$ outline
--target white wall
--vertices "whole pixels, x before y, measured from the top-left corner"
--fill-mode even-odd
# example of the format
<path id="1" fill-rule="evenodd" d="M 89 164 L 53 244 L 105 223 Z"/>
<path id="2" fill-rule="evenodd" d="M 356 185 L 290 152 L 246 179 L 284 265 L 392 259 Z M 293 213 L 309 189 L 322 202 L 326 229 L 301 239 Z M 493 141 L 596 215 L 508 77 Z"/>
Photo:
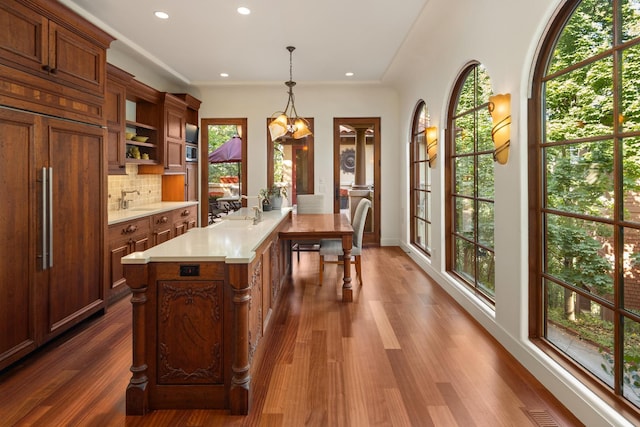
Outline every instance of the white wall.
<path id="1" fill-rule="evenodd" d="M 402 153 L 406 144 L 399 141 L 400 130 L 398 126 L 398 103 L 396 91 L 380 84 L 354 85 L 314 85 L 298 83 L 294 91 L 297 112 L 302 116 L 314 118 L 315 193 L 325 193 L 325 212 L 332 212 L 333 156 L 333 119 L 337 117 L 381 117 L 381 169 L 382 173 L 381 206 L 381 241 L 383 245 L 398 245 L 400 241 L 400 227 L 397 220 L 401 196 L 398 191 Z M 274 85 L 236 85 L 199 87 L 196 95 L 201 101 L 200 118 L 221 118 L 244 117 L 248 118 L 248 195 L 255 195 L 267 183 L 267 119 L 275 112 L 284 108 L 287 101 L 287 89 L 284 84 Z"/>
<path id="2" fill-rule="evenodd" d="M 496 305 L 494 313 L 451 279 L 444 269 L 444 150 L 441 144 L 433 175 L 433 253 L 431 261 L 426 259 L 408 245 L 408 225 L 403 221 L 402 245 L 420 265 L 574 413 L 588 426 L 631 425 L 529 342 L 527 338 L 528 318 L 528 292 L 527 143 L 527 99 L 531 85 L 531 70 L 536 60 L 537 49 L 561 1 L 557 0 L 456 0 L 455 13 L 449 0 L 430 0 L 385 76 L 384 82 L 398 88 L 400 139 L 409 139 L 411 118 L 418 100 L 424 99 L 431 115 L 431 124 L 439 127 L 440 141 L 443 145 L 447 111 L 453 86 L 465 65 L 474 59 L 483 64 L 491 77 L 494 93 L 511 93 L 512 107 L 511 149 L 508 164 L 495 166 L 495 205 Z M 408 148 L 401 159 L 402 178 L 398 185 L 408 189 Z M 410 194 L 403 190 L 401 203 L 408 211 Z"/>

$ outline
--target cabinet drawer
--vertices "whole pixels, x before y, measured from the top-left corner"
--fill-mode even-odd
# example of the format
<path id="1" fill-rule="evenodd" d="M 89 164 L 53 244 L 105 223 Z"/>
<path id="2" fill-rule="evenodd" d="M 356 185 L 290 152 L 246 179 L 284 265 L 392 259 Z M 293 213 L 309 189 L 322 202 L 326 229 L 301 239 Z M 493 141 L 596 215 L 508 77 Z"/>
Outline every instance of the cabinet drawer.
<path id="1" fill-rule="evenodd" d="M 120 223 L 109 226 L 109 239 L 111 242 L 116 241 L 122 238 L 137 236 L 143 234 L 149 234 L 150 230 L 149 221 L 149 217 Z"/>
<path id="2" fill-rule="evenodd" d="M 172 217 L 173 213 L 170 211 L 168 212 L 161 213 L 152 216 L 153 242 L 152 241 L 153 246 L 163 243 L 173 238 L 172 225 Z"/>

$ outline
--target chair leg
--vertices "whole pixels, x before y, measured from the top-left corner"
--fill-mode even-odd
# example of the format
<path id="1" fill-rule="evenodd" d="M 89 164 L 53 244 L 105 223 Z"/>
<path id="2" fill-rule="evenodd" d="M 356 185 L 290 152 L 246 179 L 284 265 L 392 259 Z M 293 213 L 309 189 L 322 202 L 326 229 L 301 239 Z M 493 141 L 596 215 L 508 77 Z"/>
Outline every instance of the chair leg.
<path id="1" fill-rule="evenodd" d="M 324 262 L 324 256 L 322 255 L 320 255 L 319 260 L 319 286 L 322 286 L 323 282 L 323 278 Z"/>
<path id="2" fill-rule="evenodd" d="M 359 280 L 361 285 L 362 285 L 361 266 L 361 256 L 359 255 L 355 256 L 356 275 Z"/>

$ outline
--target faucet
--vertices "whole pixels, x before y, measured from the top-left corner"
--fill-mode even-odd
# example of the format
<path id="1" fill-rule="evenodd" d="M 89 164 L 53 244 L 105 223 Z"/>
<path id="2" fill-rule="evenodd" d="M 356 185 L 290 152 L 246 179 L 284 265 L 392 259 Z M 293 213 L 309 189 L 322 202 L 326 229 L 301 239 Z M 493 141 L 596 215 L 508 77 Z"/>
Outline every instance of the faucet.
<path id="1" fill-rule="evenodd" d="M 258 206 L 254 206 L 253 208 L 254 212 L 253 225 L 255 225 L 262 221 L 262 211 Z"/>
<path id="2" fill-rule="evenodd" d="M 129 202 L 133 201 L 131 200 L 133 199 L 126 199 L 126 195 L 130 193 L 137 193 L 139 196 L 140 194 L 139 190 L 121 190 L 120 207 L 122 209 L 127 209 L 129 206 Z"/>
<path id="3" fill-rule="evenodd" d="M 242 195 L 241 194 L 240 199 L 247 200 L 247 203 L 249 203 L 249 200 L 255 198 L 258 205 L 253 208 L 258 207 L 258 209 L 261 213 L 262 211 L 262 197 L 258 195 L 259 196 L 250 196 Z"/>

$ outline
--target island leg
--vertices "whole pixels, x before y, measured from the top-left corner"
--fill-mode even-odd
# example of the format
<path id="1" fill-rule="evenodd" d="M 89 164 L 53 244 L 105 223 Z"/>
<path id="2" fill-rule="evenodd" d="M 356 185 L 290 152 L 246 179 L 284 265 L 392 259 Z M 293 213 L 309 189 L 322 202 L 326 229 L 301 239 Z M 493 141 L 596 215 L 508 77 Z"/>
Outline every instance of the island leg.
<path id="1" fill-rule="evenodd" d="M 230 280 L 233 293 L 234 323 L 232 374 L 229 401 L 231 415 L 246 415 L 249 411 L 251 397 L 250 382 L 249 341 L 249 304 L 251 300 L 250 290 L 251 290 L 250 284 L 240 278 L 247 278 L 246 264 L 230 267 Z"/>
<path id="2" fill-rule="evenodd" d="M 149 410 L 149 395 L 146 356 L 146 336 L 145 332 L 146 318 L 147 288 L 147 270 L 146 265 L 125 265 L 124 267 L 128 285 L 132 291 L 131 305 L 132 303 L 132 336 L 133 346 L 132 351 L 133 355 L 132 365 L 130 369 L 132 376 L 126 390 L 126 415 L 145 415 Z"/>

